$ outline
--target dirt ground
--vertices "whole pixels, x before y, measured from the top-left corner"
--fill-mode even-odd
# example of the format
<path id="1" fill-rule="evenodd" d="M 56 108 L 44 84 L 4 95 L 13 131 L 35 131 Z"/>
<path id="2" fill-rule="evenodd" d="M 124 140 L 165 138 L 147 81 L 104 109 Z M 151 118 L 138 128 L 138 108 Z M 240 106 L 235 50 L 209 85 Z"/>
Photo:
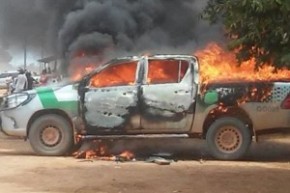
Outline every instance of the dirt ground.
<path id="1" fill-rule="evenodd" d="M 114 151 L 121 151 L 117 147 L 127 148 L 134 147 L 141 151 L 146 149 L 147 153 L 155 153 L 158 144 L 158 150 L 165 152 L 174 149 L 178 161 L 174 162 L 169 165 L 163 166 L 143 161 L 136 161 L 121 163 L 110 161 L 101 161 L 79 160 L 72 157 L 42 157 L 34 155 L 28 143 L 18 139 L 12 139 L 0 135 L 0 193 L 45 193 L 49 192 L 56 193 L 145 193 L 161 193 L 224 192 L 245 192 L 249 193 L 266 192 L 272 193 L 285 192 L 290 192 L 290 144 L 267 142 L 256 145 L 254 144 L 244 161 L 216 161 L 212 160 L 206 151 L 205 145 L 202 141 L 196 140 L 177 140 L 173 142 L 170 140 L 160 140 L 153 142 L 140 143 L 140 140 L 128 142 L 117 142 Z M 184 143 L 187 143 L 187 148 L 184 148 Z"/>
<path id="2" fill-rule="evenodd" d="M 118 153 L 124 150 L 131 150 L 137 152 L 144 159 L 148 156 L 162 152 L 173 154 L 175 161 L 169 165 L 163 166 L 152 163 L 148 163 L 141 159 L 136 161 L 122 163 L 110 161 L 82 160 L 76 159 L 72 157 L 44 157 L 36 156 L 30 147 L 28 142 L 18 139 L 5 137 L 0 133 L 0 193 L 116 193 L 189 193 L 196 192 L 200 193 L 217 192 L 229 193 L 233 192 L 262 193 L 272 192 L 279 193 L 290 192 L 290 145 L 289 141 L 263 142 L 259 144 L 253 144 L 249 152 L 243 161 L 214 161 L 208 154 L 204 142 L 199 140 L 171 140 L 167 139 L 144 141 L 140 140 L 122 141 L 115 142 L 111 149 L 112 153 Z"/>

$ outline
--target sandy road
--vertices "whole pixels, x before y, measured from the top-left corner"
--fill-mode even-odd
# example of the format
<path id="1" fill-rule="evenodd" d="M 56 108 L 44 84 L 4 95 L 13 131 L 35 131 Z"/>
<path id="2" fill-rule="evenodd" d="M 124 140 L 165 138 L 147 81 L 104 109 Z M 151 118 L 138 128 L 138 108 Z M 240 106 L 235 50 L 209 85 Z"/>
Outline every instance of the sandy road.
<path id="1" fill-rule="evenodd" d="M 7 138 L 0 134 L 0 193 L 116 193 L 164 193 L 223 192 L 258 193 L 256 192 L 269 193 L 290 192 L 290 144 L 267 142 L 256 145 L 254 144 L 244 161 L 226 162 L 228 161 L 212 161 L 206 150 L 205 145 L 202 141 L 194 140 L 170 140 L 152 141 L 146 142 L 142 141 L 118 142 L 112 147 L 112 152 L 119 152 L 126 149 L 137 150 L 140 154 L 145 152 L 149 155 L 158 152 L 170 152 L 173 150 L 177 155 L 178 161 L 174 162 L 167 166 L 162 166 L 142 161 L 120 163 L 104 161 L 98 161 L 78 160 L 71 157 L 42 157 L 34 155 L 28 143 L 18 139 Z"/>
<path id="2" fill-rule="evenodd" d="M 104 161 L 92 161 L 78 160 L 71 157 L 43 157 L 35 156 L 28 143 L 17 139 L 10 139 L 0 136 L 0 193 L 26 193 L 30 192 L 37 193 L 45 193 L 49 192 L 58 193 L 132 193 L 162 193 L 223 192 L 277 192 L 290 192 L 290 145 L 268 143 L 264 143 L 252 147 L 250 152 L 244 161 L 233 162 L 217 161 L 210 160 L 210 158 L 205 151 L 203 142 L 198 141 L 192 142 L 188 149 L 182 150 L 187 152 L 189 156 L 185 159 L 173 163 L 167 166 L 162 166 L 142 161 L 120 163 Z M 186 153 L 181 151 L 178 147 L 184 142 L 179 141 L 174 144 L 170 142 L 170 147 L 161 147 L 162 151 L 175 148 L 177 152 Z M 127 144 L 117 145 L 126 148 L 131 147 L 135 143 L 135 147 L 141 147 L 136 141 Z M 146 145 L 147 149 L 152 149 L 156 148 L 156 143 L 151 143 L 153 147 Z M 204 161 L 199 161 L 202 156 Z"/>

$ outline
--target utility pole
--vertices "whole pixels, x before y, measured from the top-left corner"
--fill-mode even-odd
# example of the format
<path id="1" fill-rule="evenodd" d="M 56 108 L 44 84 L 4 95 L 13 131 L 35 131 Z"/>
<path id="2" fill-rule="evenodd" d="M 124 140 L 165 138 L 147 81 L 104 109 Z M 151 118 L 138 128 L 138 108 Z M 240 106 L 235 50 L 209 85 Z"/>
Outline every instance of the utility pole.
<path id="1" fill-rule="evenodd" d="M 25 17 L 24 20 L 25 27 L 23 33 L 24 31 L 23 35 L 24 33 L 24 44 L 23 42 L 24 49 L 23 47 L 24 53 L 24 66 L 23 66 L 25 70 L 27 67 L 27 47 L 28 37 L 30 36 L 29 34 L 29 30 L 26 28 L 29 26 L 28 23 L 29 19 L 28 21 L 29 18 L 27 16 L 23 16 Z"/>
<path id="2" fill-rule="evenodd" d="M 24 42 L 24 69 L 26 69 L 27 65 L 27 37 L 25 37 Z"/>

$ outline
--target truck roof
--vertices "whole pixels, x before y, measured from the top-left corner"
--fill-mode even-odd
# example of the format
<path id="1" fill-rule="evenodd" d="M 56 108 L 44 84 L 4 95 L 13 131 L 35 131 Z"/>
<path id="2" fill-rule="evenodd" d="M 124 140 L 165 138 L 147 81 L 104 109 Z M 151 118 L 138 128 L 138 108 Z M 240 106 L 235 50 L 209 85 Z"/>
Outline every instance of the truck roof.
<path id="1" fill-rule="evenodd" d="M 155 55 L 148 55 L 146 56 L 150 59 L 168 59 L 172 58 L 187 59 L 192 59 L 196 60 L 198 59 L 194 56 L 190 55 L 174 54 L 157 54 Z M 114 59 L 113 60 L 113 61 L 128 60 L 138 60 L 142 58 L 143 57 L 145 56 L 128 56 L 126 57 L 121 57 Z"/>

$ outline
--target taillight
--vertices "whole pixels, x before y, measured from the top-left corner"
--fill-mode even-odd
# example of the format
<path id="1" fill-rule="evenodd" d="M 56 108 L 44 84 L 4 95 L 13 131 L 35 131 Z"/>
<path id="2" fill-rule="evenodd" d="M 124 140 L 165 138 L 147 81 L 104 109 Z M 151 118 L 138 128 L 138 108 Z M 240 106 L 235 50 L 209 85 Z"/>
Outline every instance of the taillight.
<path id="1" fill-rule="evenodd" d="M 283 101 L 281 105 L 281 108 L 284 109 L 290 109 L 290 95 L 289 93 Z"/>

